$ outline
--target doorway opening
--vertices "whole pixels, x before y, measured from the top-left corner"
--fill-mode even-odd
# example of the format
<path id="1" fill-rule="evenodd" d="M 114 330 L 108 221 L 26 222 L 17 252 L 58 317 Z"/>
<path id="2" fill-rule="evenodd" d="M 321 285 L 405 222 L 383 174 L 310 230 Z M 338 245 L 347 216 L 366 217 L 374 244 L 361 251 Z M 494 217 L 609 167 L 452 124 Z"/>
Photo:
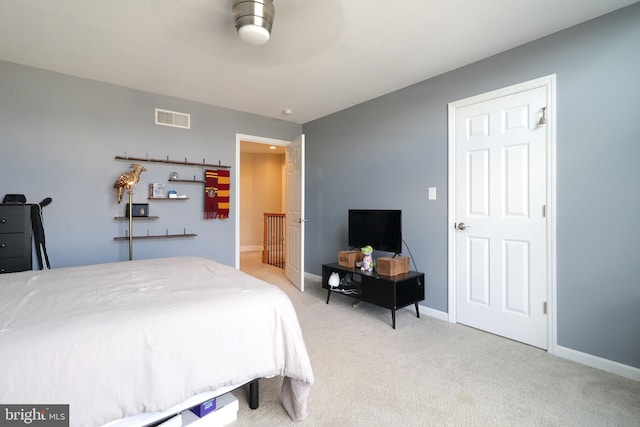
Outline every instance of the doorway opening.
<path id="1" fill-rule="evenodd" d="M 240 207 L 238 228 L 238 256 L 237 263 L 239 269 L 255 276 L 284 276 L 285 247 L 283 238 L 284 228 L 277 223 L 277 218 L 284 217 L 285 199 L 285 178 L 284 174 L 286 141 L 277 141 L 251 137 L 239 138 L 238 198 Z"/>
<path id="2" fill-rule="evenodd" d="M 292 141 L 287 141 L 236 134 L 236 166 L 237 174 L 236 181 L 239 189 L 243 187 L 243 169 L 241 165 L 241 142 L 255 143 L 259 145 L 246 145 L 247 148 L 265 149 L 277 151 L 279 146 L 284 148 L 284 166 L 280 170 L 281 182 L 279 188 L 280 197 L 276 197 L 278 190 L 274 191 L 273 198 L 280 200 L 274 206 L 285 213 L 286 245 L 284 276 L 297 288 L 302 292 L 304 291 L 304 224 L 307 220 L 304 216 L 304 177 L 305 173 L 304 162 L 304 151 L 305 141 L 304 134 L 301 134 Z M 268 182 L 263 175 L 258 174 L 257 179 L 253 179 L 253 191 L 247 192 L 236 189 L 236 208 L 237 214 L 236 219 L 235 247 L 236 258 L 235 262 L 236 268 L 240 269 L 241 227 L 241 218 L 245 210 L 241 206 L 241 198 L 245 200 L 245 204 L 251 204 L 247 201 L 246 194 L 257 196 L 265 192 L 264 183 Z M 247 212 L 261 212 L 255 209 L 246 209 Z M 252 224 L 249 220 L 246 224 Z"/>

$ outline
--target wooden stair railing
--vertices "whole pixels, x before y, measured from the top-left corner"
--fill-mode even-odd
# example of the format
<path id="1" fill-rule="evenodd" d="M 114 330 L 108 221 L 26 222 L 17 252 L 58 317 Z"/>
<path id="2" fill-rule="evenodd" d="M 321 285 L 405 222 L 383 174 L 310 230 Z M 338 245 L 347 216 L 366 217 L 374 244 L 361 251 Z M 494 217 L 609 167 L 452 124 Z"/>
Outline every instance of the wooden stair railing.
<path id="1" fill-rule="evenodd" d="M 279 213 L 264 213 L 263 241 L 262 262 L 282 268 L 285 268 L 285 214 Z"/>

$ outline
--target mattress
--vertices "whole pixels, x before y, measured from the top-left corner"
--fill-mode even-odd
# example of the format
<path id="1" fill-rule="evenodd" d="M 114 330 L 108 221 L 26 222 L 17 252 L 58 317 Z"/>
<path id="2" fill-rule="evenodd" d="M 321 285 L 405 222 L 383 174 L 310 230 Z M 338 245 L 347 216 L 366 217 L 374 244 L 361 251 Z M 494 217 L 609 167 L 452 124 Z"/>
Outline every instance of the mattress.
<path id="1" fill-rule="evenodd" d="M 287 296 L 278 288 L 231 267 L 198 257 L 175 257 L 6 274 L 0 275 L 0 399 L 3 404 L 69 404 L 71 426 L 98 426 L 114 420 L 142 413 L 161 411 L 200 393 L 250 381 L 255 378 L 283 376 L 281 402 L 293 420 L 301 420 L 307 416 L 307 398 L 314 379 L 309 358 L 295 310 Z"/>

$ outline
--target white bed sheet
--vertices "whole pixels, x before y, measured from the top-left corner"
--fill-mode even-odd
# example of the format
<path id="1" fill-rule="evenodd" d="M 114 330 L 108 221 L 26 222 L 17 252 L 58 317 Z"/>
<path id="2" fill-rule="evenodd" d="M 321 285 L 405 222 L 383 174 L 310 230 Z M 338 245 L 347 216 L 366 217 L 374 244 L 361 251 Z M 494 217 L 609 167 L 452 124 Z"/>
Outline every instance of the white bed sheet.
<path id="1" fill-rule="evenodd" d="M 70 404 L 71 426 L 98 426 L 114 420 L 144 412 L 158 412 L 177 404 L 198 393 L 248 381 L 252 379 L 280 375 L 284 377 L 281 398 L 283 405 L 293 420 L 301 420 L 307 416 L 307 398 L 313 379 L 311 366 L 295 311 L 289 299 L 280 289 L 228 266 L 198 257 L 179 257 L 134 261 L 0 275 L 0 402 L 7 404 Z"/>

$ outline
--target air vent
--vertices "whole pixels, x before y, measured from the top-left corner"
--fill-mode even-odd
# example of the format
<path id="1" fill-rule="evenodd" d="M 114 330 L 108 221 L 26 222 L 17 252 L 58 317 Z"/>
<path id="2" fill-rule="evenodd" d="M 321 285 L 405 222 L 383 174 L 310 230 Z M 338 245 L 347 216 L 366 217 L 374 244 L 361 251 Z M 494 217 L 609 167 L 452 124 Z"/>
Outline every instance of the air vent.
<path id="1" fill-rule="evenodd" d="M 183 113 L 160 109 L 156 108 L 155 113 L 155 123 L 159 125 L 175 127 L 186 129 L 190 129 L 190 114 Z"/>

